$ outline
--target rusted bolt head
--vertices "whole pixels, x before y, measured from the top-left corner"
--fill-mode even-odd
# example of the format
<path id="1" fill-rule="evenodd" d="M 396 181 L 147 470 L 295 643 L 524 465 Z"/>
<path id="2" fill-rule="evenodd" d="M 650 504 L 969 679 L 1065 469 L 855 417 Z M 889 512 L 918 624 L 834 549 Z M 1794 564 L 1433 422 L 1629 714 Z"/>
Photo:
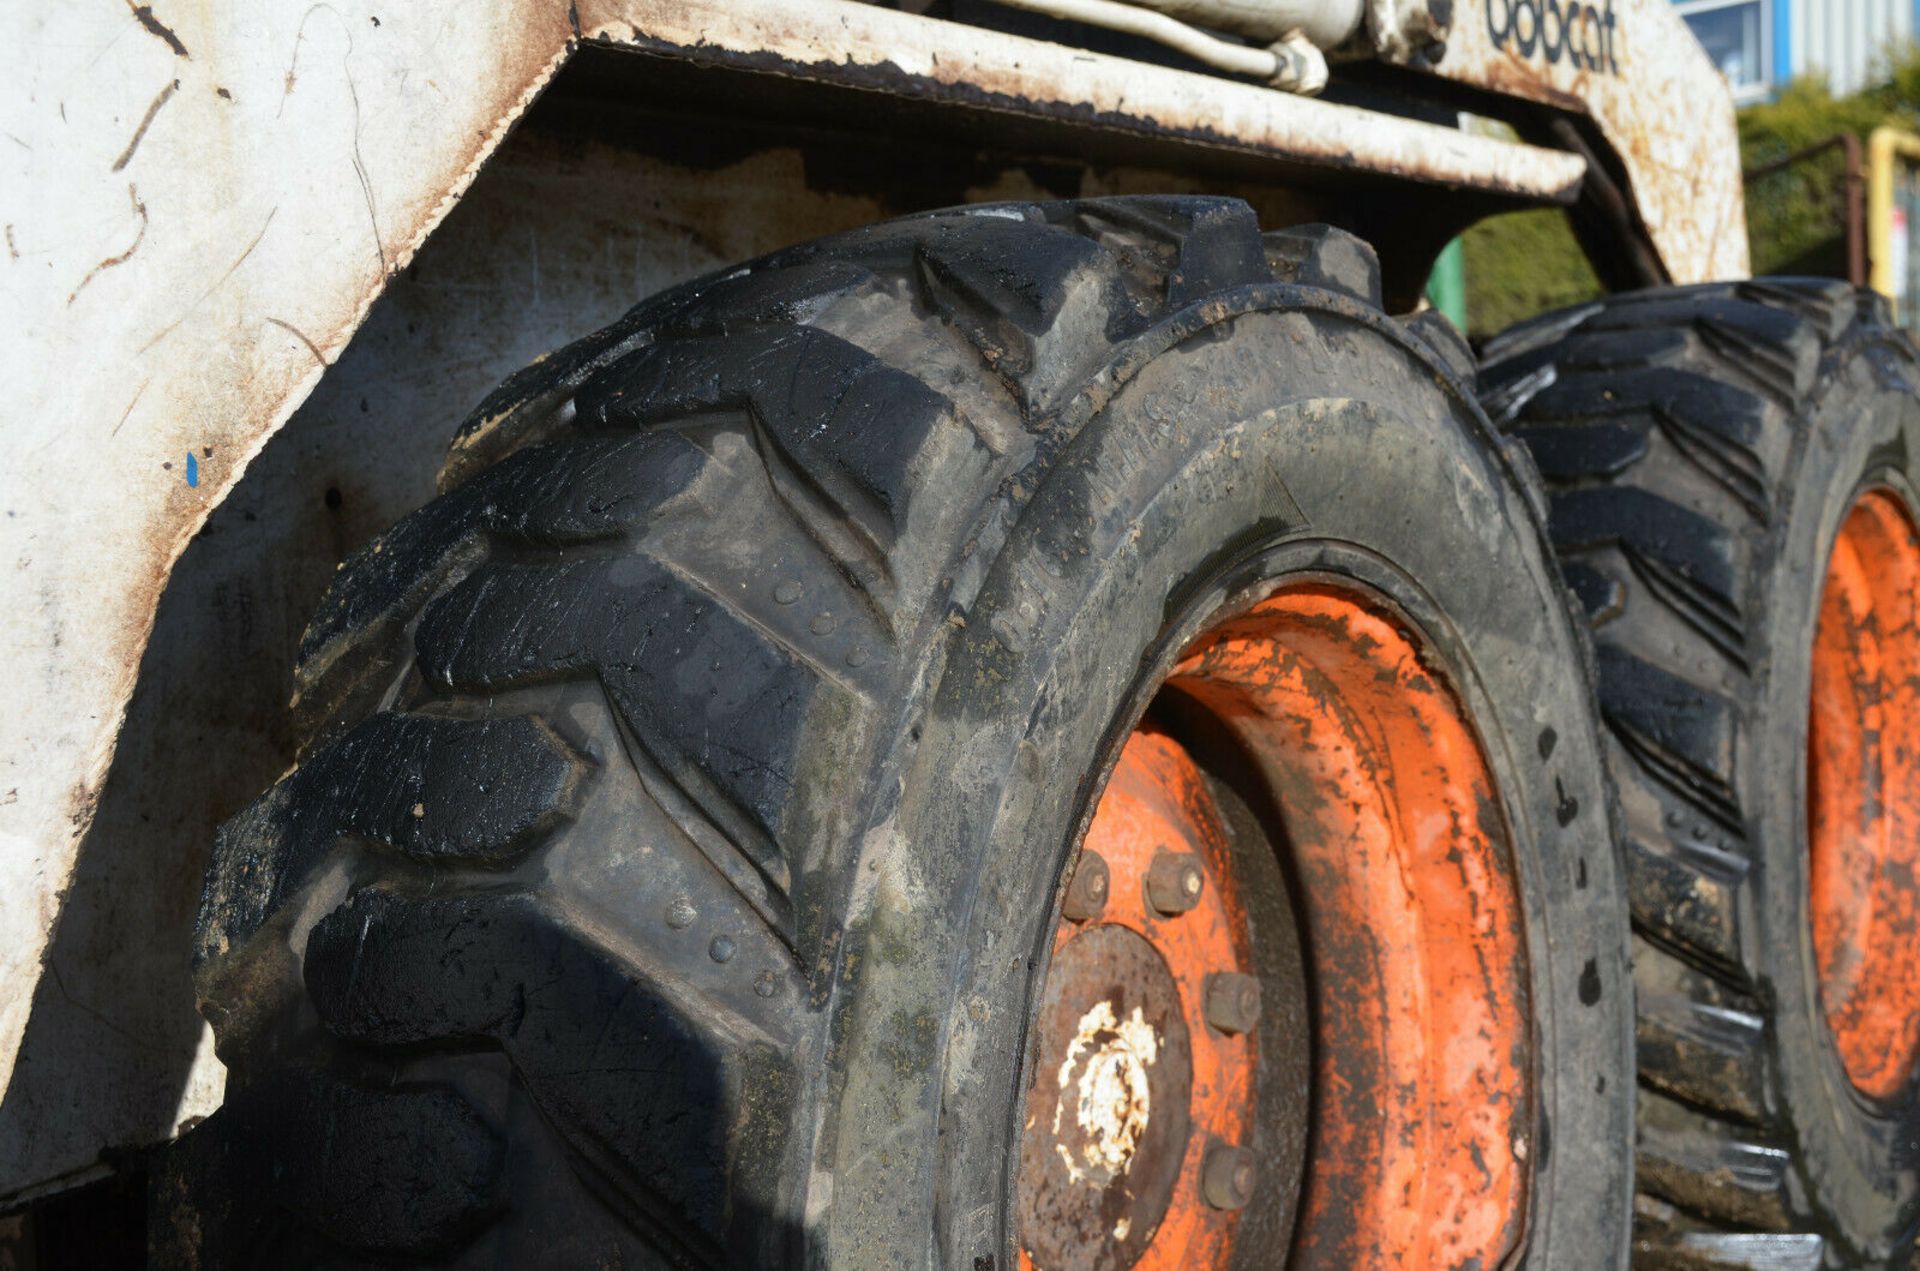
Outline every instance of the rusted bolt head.
<path id="1" fill-rule="evenodd" d="M 1217 1143 L 1208 1149 L 1202 1164 L 1201 1190 L 1208 1204 L 1218 1209 L 1236 1210 L 1250 1203 L 1257 1178 L 1257 1168 L 1252 1153 L 1242 1148 Z"/>
<path id="2" fill-rule="evenodd" d="M 1163 915 L 1181 914 L 1193 909 L 1199 902 L 1204 885 L 1204 875 L 1196 854 L 1163 851 L 1156 854 L 1151 863 L 1146 878 L 1146 891 L 1148 902 L 1154 910 Z"/>
<path id="3" fill-rule="evenodd" d="M 1083 852 L 1077 863 L 1062 905 L 1062 915 L 1070 921 L 1083 922 L 1098 916 L 1104 909 L 1110 893 L 1110 870 L 1104 858 L 1096 852 Z"/>
<path id="4" fill-rule="evenodd" d="M 1259 1020 L 1261 1001 L 1259 980 L 1250 975 L 1233 972 L 1219 972 L 1207 976 L 1205 991 L 1205 1017 L 1208 1024 L 1224 1033 L 1237 1034 L 1249 1032 Z"/>

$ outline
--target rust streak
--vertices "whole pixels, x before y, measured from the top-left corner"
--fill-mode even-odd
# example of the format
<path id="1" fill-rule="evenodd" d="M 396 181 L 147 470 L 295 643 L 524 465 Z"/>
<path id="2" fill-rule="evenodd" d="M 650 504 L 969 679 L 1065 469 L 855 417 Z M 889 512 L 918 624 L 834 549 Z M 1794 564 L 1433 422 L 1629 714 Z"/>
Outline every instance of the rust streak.
<path id="1" fill-rule="evenodd" d="M 276 118 L 284 111 L 286 99 L 294 90 L 297 80 L 299 59 L 304 43 L 307 24 L 314 14 L 323 11 L 332 15 L 346 39 L 346 50 L 342 57 L 342 68 L 352 109 L 351 130 L 351 163 L 367 209 L 382 281 L 391 273 L 392 267 L 379 225 L 376 202 L 362 148 L 362 112 L 358 91 L 352 75 L 350 61 L 355 48 L 353 33 L 338 11 L 329 4 L 318 3 L 310 6 L 303 15 L 296 33 L 293 52 L 284 75 L 283 97 Z"/>
<path id="2" fill-rule="evenodd" d="M 129 195 L 133 210 L 140 219 L 140 226 L 134 241 L 125 251 L 105 259 L 94 266 L 81 280 L 68 297 L 67 304 L 71 305 L 81 291 L 96 277 L 104 271 L 124 263 L 135 253 L 143 241 L 148 225 L 147 209 L 139 197 L 135 186 L 129 183 Z"/>
<path id="3" fill-rule="evenodd" d="M 275 317 L 267 316 L 266 321 L 290 333 L 302 342 L 323 369 L 330 365 L 316 344 L 303 332 L 293 325 Z"/>
<path id="4" fill-rule="evenodd" d="M 325 4 L 313 4 L 304 12 L 296 32 L 293 50 L 284 77 L 283 98 L 276 118 L 284 111 L 285 99 L 295 90 L 299 57 L 304 41 L 307 22 L 314 14 L 324 8 L 334 13 L 337 20 L 340 15 Z M 346 26 L 342 20 L 343 31 Z"/>
<path id="5" fill-rule="evenodd" d="M 151 103 L 127 146 L 112 166 L 111 171 L 118 172 L 124 169 L 133 156 L 160 110 L 180 87 L 180 81 L 176 79 L 163 89 Z"/>
<path id="6" fill-rule="evenodd" d="M 372 187 L 361 149 L 361 112 L 357 90 L 349 69 L 347 75 L 347 87 L 353 107 L 352 135 L 353 165 L 364 199 L 380 265 L 380 273 L 383 281 L 391 271 L 387 252 L 381 235 Z M 348 57 L 352 51 L 352 44 L 349 36 Z"/>
<path id="7" fill-rule="evenodd" d="M 150 379 L 143 381 L 130 400 L 120 419 L 110 432 L 110 439 L 117 436 L 120 431 L 130 417 L 133 410 L 150 383 Z"/>
<path id="8" fill-rule="evenodd" d="M 181 315 L 150 339 L 137 351 L 136 356 L 145 354 L 172 333 L 202 303 L 231 277 L 248 258 L 264 237 L 278 210 L 277 204 L 269 213 L 261 229 L 243 251 L 212 285 L 205 290 Z"/>
<path id="9" fill-rule="evenodd" d="M 176 56 L 190 61 L 192 56 L 173 31 L 163 24 L 155 17 L 152 7 L 148 5 L 137 5 L 131 0 L 126 0 L 129 10 L 142 27 L 157 38 L 165 42 Z"/>

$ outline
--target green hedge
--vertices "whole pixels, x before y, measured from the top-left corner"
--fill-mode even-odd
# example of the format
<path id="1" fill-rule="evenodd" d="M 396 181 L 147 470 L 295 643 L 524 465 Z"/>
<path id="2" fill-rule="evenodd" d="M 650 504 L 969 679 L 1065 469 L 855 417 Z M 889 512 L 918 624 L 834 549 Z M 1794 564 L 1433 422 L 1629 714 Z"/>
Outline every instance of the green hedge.
<path id="1" fill-rule="evenodd" d="M 1582 302 L 1602 294 L 1603 288 L 1572 234 L 1565 213 L 1555 208 L 1510 213 L 1477 223 L 1462 236 L 1469 334 L 1478 339 L 1537 313 Z"/>

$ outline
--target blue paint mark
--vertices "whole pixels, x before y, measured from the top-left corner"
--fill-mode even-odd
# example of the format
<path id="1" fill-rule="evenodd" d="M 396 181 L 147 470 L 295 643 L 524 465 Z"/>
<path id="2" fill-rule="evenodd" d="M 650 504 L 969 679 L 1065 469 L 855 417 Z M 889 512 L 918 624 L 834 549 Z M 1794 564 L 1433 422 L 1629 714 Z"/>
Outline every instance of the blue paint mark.
<path id="1" fill-rule="evenodd" d="M 198 463 L 196 458 L 190 450 L 186 456 L 185 475 L 187 484 L 191 487 L 197 487 L 198 481 Z"/>

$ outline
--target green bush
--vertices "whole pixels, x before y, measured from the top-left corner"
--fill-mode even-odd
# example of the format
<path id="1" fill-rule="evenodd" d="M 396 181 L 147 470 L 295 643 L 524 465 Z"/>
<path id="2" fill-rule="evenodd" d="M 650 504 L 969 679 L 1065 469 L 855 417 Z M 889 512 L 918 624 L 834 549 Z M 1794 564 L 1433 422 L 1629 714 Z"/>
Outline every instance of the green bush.
<path id="1" fill-rule="evenodd" d="M 1820 73 L 1805 76 L 1790 83 L 1772 101 L 1748 106 L 1738 112 L 1737 120 L 1745 165 L 1751 167 L 1802 148 L 1834 134 L 1849 131 L 1864 140 L 1872 129 L 1885 123 L 1910 129 L 1920 126 L 1920 44 L 1910 41 L 1890 50 L 1880 64 L 1880 77 L 1875 84 L 1846 97 L 1833 97 Z"/>
<path id="2" fill-rule="evenodd" d="M 1481 339 L 1536 313 L 1585 301 L 1603 293 L 1602 286 L 1575 239 L 1564 212 L 1556 208 L 1512 212 L 1477 223 L 1463 234 L 1469 335 Z"/>
<path id="3" fill-rule="evenodd" d="M 1844 155 L 1837 147 L 1783 168 L 1748 178 L 1747 215 L 1753 271 L 1760 274 L 1791 273 L 1845 276 L 1844 197 Z M 1804 77 L 1786 86 L 1774 101 L 1748 107 L 1738 114 L 1743 166 L 1749 172 L 1781 160 L 1836 135 L 1850 133 L 1862 139 L 1881 123 L 1914 124 L 1916 99 L 1901 89 L 1920 89 L 1920 64 L 1909 50 L 1890 65 L 1886 81 L 1857 94 L 1835 98 L 1822 78 Z"/>

